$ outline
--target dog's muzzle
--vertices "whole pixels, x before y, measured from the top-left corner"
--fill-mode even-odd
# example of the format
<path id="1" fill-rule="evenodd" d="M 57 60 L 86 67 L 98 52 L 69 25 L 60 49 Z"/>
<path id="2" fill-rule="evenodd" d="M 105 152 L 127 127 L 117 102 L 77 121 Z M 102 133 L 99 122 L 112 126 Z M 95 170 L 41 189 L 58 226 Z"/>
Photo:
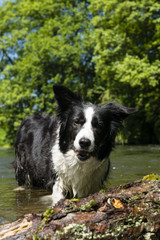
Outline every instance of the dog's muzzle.
<path id="1" fill-rule="evenodd" d="M 80 161 L 86 161 L 91 155 L 91 153 L 87 151 L 83 150 L 76 150 L 75 152 L 77 156 Z"/>
<path id="2" fill-rule="evenodd" d="M 79 142 L 80 149 L 75 151 L 77 156 L 80 161 L 86 161 L 91 155 L 90 149 L 89 151 L 91 145 L 91 141 L 87 138 L 84 137 L 80 139 Z"/>

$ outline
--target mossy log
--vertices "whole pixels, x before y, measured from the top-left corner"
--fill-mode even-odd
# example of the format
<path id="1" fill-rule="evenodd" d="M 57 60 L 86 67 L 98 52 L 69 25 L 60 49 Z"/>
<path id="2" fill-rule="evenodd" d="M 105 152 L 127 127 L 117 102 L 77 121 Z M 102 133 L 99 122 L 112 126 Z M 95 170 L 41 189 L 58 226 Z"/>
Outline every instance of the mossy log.
<path id="1" fill-rule="evenodd" d="M 61 200 L 53 207 L 41 215 L 33 214 L 26 216 L 22 219 L 12 223 L 4 225 L 0 227 L 0 239 L 12 240 L 23 239 L 33 240 L 42 239 L 49 239 L 53 240 L 66 239 L 74 240 L 83 239 L 87 240 L 88 239 L 137 239 L 141 240 L 144 239 L 160 239 L 160 177 L 157 175 L 152 175 L 138 181 L 111 189 L 107 191 L 103 190 L 99 192 L 82 199 Z"/>

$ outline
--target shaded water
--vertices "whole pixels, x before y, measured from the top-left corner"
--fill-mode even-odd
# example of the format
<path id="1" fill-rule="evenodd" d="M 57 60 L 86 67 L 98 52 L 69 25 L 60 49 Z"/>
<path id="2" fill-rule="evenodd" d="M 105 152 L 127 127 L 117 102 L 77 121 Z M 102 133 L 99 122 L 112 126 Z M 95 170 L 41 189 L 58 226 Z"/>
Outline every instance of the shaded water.
<path id="1" fill-rule="evenodd" d="M 44 190 L 35 190 L 13 191 L 17 186 L 14 175 L 14 170 L 11 164 L 14 159 L 14 151 L 11 149 L 0 149 L 0 224 L 2 224 L 16 220 L 21 217 L 25 214 L 35 212 L 33 213 L 43 212 L 47 206 L 40 201 L 40 197 L 46 195 L 51 194 Z M 106 186 L 108 188 L 118 185 L 128 183 L 140 179 L 145 175 L 152 173 L 156 173 L 160 174 L 160 146 L 117 146 L 113 153 L 111 155 L 111 170 Z"/>

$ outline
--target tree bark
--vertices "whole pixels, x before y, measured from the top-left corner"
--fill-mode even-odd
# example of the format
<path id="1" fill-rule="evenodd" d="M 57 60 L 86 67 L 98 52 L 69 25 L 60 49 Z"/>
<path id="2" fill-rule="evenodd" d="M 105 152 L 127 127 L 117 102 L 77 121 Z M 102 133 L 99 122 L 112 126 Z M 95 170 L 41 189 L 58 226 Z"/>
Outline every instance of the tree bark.
<path id="1" fill-rule="evenodd" d="M 133 239 L 133 240 L 137 239 L 141 240 L 146 239 L 160 239 L 160 183 L 159 176 L 152 180 L 147 180 L 150 178 L 145 178 L 141 180 L 105 191 L 103 190 L 87 197 L 88 198 L 79 199 L 61 200 L 54 206 L 41 215 L 34 214 L 30 214 L 15 222 L 1 226 L 0 229 L 0 239 L 12 240 L 23 239 L 49 239 L 53 240 L 66 239 L 72 240 L 82 239 L 86 240 L 91 239 Z"/>

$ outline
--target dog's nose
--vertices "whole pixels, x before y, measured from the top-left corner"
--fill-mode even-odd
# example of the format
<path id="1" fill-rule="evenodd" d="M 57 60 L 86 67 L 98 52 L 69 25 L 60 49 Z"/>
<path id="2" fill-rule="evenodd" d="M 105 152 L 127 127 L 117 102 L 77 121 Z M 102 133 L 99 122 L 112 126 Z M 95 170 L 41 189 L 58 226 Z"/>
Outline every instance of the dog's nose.
<path id="1" fill-rule="evenodd" d="M 81 138 L 79 141 L 79 143 L 82 149 L 83 148 L 84 149 L 88 149 L 91 144 L 91 141 L 89 139 L 85 138 Z"/>

